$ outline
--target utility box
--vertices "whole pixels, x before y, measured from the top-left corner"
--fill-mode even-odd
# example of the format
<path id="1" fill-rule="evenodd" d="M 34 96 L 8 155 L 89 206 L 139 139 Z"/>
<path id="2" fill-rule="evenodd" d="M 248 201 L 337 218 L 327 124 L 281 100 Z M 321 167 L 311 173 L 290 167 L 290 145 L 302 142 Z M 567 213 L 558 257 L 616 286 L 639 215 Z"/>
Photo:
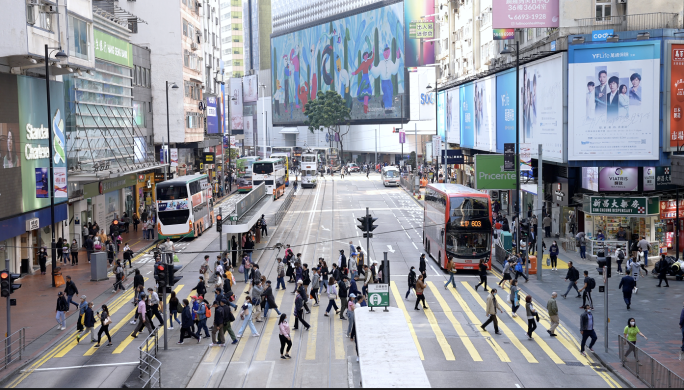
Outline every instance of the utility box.
<path id="1" fill-rule="evenodd" d="M 91 254 L 91 281 L 96 281 L 107 280 L 108 267 L 107 252 L 96 252 Z"/>
<path id="2" fill-rule="evenodd" d="M 511 232 L 507 232 L 503 231 L 505 232 L 501 232 L 501 242 L 503 246 L 503 248 L 507 251 L 511 251 L 512 249 L 512 245 L 513 241 Z"/>

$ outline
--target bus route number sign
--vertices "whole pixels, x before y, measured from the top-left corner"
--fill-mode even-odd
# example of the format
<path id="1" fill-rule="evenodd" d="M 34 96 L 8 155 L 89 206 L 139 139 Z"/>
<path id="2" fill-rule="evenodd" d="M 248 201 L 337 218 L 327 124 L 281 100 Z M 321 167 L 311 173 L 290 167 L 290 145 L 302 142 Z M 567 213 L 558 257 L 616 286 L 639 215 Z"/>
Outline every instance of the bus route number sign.
<path id="1" fill-rule="evenodd" d="M 463 227 L 482 227 L 482 222 L 480 221 L 461 221 L 460 226 Z"/>
<path id="2" fill-rule="evenodd" d="M 368 284 L 368 303 L 369 307 L 389 307 L 389 284 Z"/>

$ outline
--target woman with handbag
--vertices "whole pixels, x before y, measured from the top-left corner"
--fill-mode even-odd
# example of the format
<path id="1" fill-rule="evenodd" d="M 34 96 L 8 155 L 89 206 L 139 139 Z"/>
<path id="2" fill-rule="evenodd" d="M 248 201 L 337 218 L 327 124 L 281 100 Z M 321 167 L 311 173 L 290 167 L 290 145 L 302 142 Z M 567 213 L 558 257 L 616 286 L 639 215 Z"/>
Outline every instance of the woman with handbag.
<path id="1" fill-rule="evenodd" d="M 178 318 L 178 313 L 182 311 L 182 307 L 180 304 L 179 300 L 176 295 L 176 292 L 172 290 L 169 301 L 170 318 L 171 318 L 169 330 L 174 330 L 173 323 L 174 319 L 178 325 L 181 325 L 181 321 Z"/>
<path id="2" fill-rule="evenodd" d="M 244 274 L 244 282 L 248 284 L 250 280 L 249 277 L 251 269 L 251 263 L 249 259 L 249 256 L 245 253 L 243 253 L 243 256 L 241 265 L 239 271 Z"/>
<path id="3" fill-rule="evenodd" d="M 525 299 L 526 301 L 526 311 L 528 322 L 528 329 L 527 334 L 529 339 L 533 339 L 532 333 L 533 334 L 537 327 L 536 322 L 539 321 L 539 315 L 537 311 L 534 307 L 532 303 L 532 297 L 528 294 Z"/>
<path id="4" fill-rule="evenodd" d="M 243 322 L 241 327 L 236 337 L 241 338 L 247 326 L 249 326 L 253 337 L 258 337 L 259 334 L 252 320 L 252 315 L 253 307 L 250 296 L 245 298 L 245 302 L 241 308 L 242 310 L 240 316 L 240 318 Z"/>
<path id="5" fill-rule="evenodd" d="M 325 314 L 326 317 L 330 316 L 328 314 L 333 307 L 334 307 L 336 314 L 339 314 L 339 309 L 336 303 L 337 295 L 337 286 L 334 278 L 331 277 L 328 284 L 328 294 L 329 302 Z"/>
<path id="6" fill-rule="evenodd" d="M 98 339 L 97 344 L 93 347 L 98 348 L 101 346 L 100 341 L 101 343 L 102 334 L 105 333 L 108 339 L 108 343 L 107 346 L 112 346 L 112 340 L 109 331 L 109 326 L 111 325 L 112 321 L 109 314 L 108 308 L 106 305 L 102 305 L 102 311 L 100 314 L 100 318 L 101 326 L 98 332 Z"/>
<path id="7" fill-rule="evenodd" d="M 278 325 L 279 327 L 279 331 L 280 349 L 281 359 L 287 359 L 291 358 L 289 354 L 292 344 L 289 324 L 286 319 L 287 315 L 283 312 L 280 317 Z M 287 344 L 287 350 L 284 349 Z M 282 353 L 285 352 L 285 354 Z"/>

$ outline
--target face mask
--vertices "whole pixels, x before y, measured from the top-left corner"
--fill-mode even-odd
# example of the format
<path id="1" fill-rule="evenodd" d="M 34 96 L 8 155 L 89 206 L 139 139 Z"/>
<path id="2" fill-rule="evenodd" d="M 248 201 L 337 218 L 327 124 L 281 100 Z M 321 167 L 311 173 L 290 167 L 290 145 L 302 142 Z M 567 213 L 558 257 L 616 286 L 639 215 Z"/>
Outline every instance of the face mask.
<path id="1" fill-rule="evenodd" d="M 631 321 L 630 324 L 631 326 L 635 326 L 635 322 L 633 321 Z"/>
<path id="2" fill-rule="evenodd" d="M 496 292 L 492 292 L 492 296 L 493 294 L 494 296 L 498 294 Z"/>
<path id="3" fill-rule="evenodd" d="M 591 309 L 587 309 L 586 312 L 589 313 L 591 312 Z"/>

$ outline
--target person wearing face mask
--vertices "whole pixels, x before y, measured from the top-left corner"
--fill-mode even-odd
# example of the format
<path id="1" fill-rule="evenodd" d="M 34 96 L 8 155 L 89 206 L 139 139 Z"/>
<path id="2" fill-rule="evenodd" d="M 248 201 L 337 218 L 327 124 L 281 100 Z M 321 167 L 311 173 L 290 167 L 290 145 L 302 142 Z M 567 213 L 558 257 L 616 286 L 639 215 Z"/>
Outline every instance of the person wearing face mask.
<path id="1" fill-rule="evenodd" d="M 197 294 L 201 296 L 205 296 L 207 291 L 203 276 L 199 276 L 198 284 L 190 291 L 197 291 Z"/>
<path id="2" fill-rule="evenodd" d="M 633 353 L 636 360 L 639 361 L 636 354 L 635 345 L 637 341 L 637 335 L 641 335 L 647 341 L 647 337 L 641 332 L 635 323 L 635 318 L 628 318 L 627 325 L 624 329 L 624 336 L 628 342 L 628 349 L 624 355 L 625 359 L 630 353 Z"/>
<path id="3" fill-rule="evenodd" d="M 591 352 L 594 352 L 593 347 L 597 340 L 597 336 L 594 329 L 594 318 L 589 305 L 585 305 L 585 312 L 580 315 L 580 332 L 582 335 L 581 348 L 581 352 L 582 356 L 586 356 L 585 349 L 586 342 L 590 337 L 591 341 L 588 347 Z"/>
<path id="4" fill-rule="evenodd" d="M 556 241 L 554 240 L 552 245 L 550 246 L 549 251 L 550 258 L 552 270 L 555 271 L 557 270 L 557 257 L 559 252 L 559 248 Z"/>
<path id="5" fill-rule="evenodd" d="M 498 304 L 496 299 L 497 289 L 491 289 L 491 293 L 487 298 L 486 310 L 486 314 L 488 318 L 486 322 L 481 325 L 481 329 L 486 332 L 486 327 L 493 322 L 494 326 L 495 334 L 500 335 L 498 327 L 497 311 L 498 309 L 500 313 L 504 313 Z"/>
<path id="6" fill-rule="evenodd" d="M 415 289 L 415 287 L 417 279 L 414 266 L 411 266 L 410 271 L 408 275 L 408 289 L 406 293 L 405 298 L 407 300 L 409 299 L 409 295 L 412 289 L 416 290 Z"/>

